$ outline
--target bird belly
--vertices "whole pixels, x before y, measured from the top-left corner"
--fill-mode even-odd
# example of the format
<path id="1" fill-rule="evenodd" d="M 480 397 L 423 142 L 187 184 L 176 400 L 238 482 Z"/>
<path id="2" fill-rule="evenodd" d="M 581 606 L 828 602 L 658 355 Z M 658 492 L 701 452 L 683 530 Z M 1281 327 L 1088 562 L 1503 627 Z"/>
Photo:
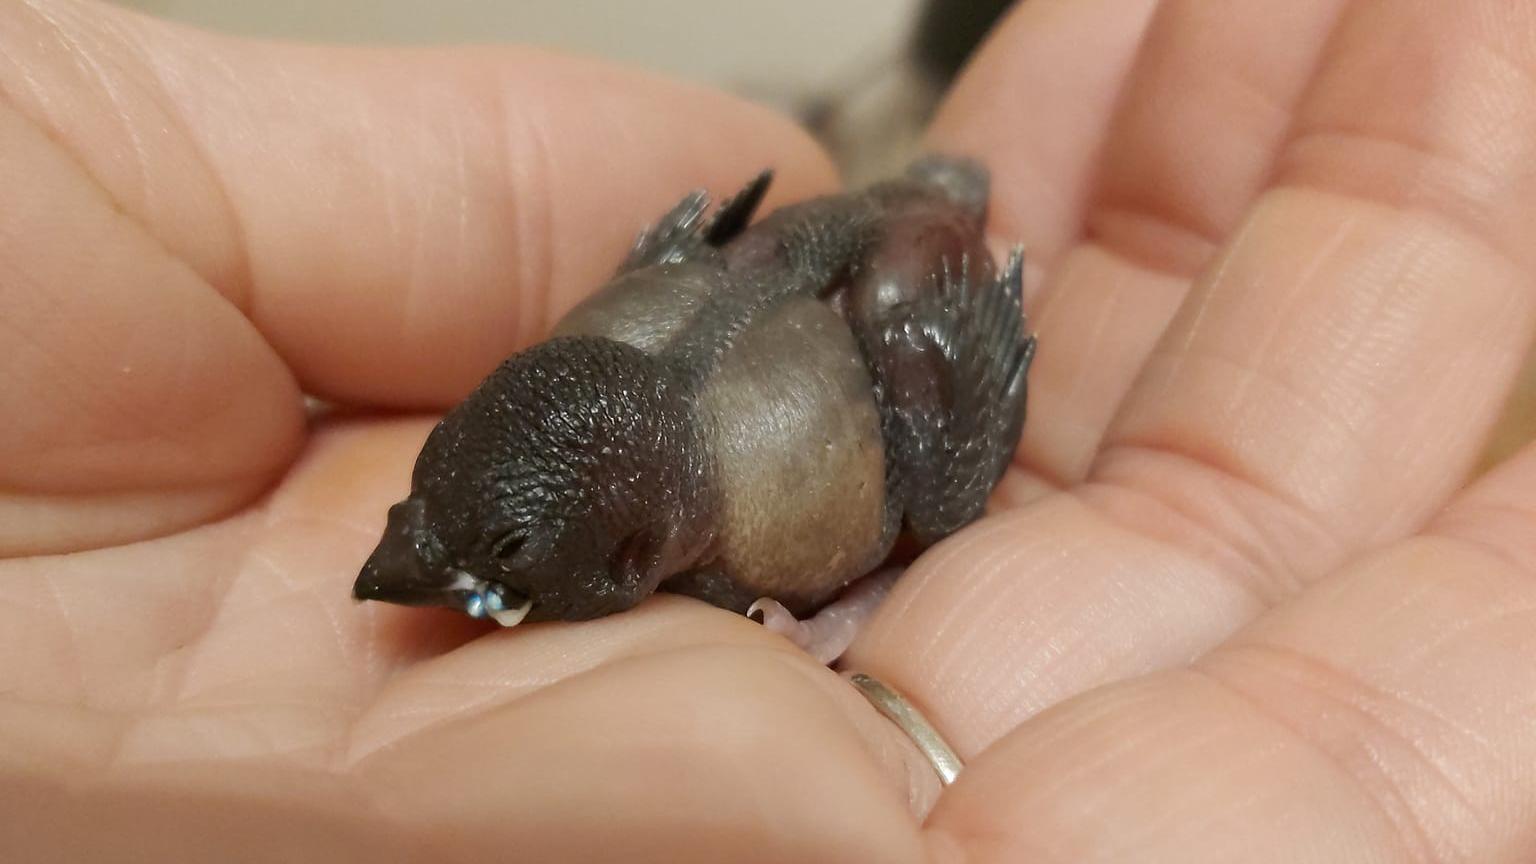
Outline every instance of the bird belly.
<path id="1" fill-rule="evenodd" d="M 739 596 L 773 596 L 798 613 L 820 606 L 846 584 L 876 567 L 889 551 L 895 532 L 886 503 L 886 463 L 879 412 L 866 362 L 844 319 L 828 303 L 797 297 L 769 312 L 738 338 L 700 393 L 699 413 L 712 446 L 720 505 L 716 518 L 716 554 L 707 567 L 730 582 Z"/>

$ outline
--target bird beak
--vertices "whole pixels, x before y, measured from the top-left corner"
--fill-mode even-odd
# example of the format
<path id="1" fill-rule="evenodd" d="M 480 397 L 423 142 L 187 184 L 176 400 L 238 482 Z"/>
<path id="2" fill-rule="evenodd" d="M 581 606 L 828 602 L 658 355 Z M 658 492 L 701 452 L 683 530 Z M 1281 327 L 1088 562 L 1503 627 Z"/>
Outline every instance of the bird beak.
<path id="1" fill-rule="evenodd" d="M 465 587 L 448 572 L 438 572 L 428 568 L 417 550 L 416 541 L 422 528 L 422 503 L 409 498 L 390 508 L 387 526 L 377 546 L 365 563 L 353 586 L 353 596 L 359 600 L 374 600 L 412 606 L 448 606 L 462 609 L 467 598 Z"/>
<path id="2" fill-rule="evenodd" d="M 417 545 L 421 532 L 425 530 L 421 501 L 408 499 L 390 508 L 387 527 L 377 546 L 365 563 L 353 586 L 353 596 L 359 600 L 374 600 L 402 605 L 447 607 L 475 618 L 490 618 L 505 628 L 516 626 L 530 613 L 533 602 L 499 583 L 480 580 L 455 568 L 429 567 L 421 558 Z"/>

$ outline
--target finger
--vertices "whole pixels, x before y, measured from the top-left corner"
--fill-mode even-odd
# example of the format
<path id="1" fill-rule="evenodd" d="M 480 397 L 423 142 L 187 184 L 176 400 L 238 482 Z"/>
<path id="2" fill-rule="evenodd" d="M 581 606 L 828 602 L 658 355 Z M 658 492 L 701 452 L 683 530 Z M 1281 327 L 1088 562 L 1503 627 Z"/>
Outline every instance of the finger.
<path id="1" fill-rule="evenodd" d="M 228 510 L 261 490 L 295 453 L 304 428 L 301 396 L 289 371 L 249 322 L 121 211 L 43 131 L 0 103 L 0 187 L 6 190 L 6 206 L 0 208 L 0 411 L 8 420 L 0 426 L 0 557 L 70 550 L 130 540 Z"/>
<path id="2" fill-rule="evenodd" d="M 672 862 L 914 862 L 924 860 L 917 824 L 837 709 L 778 652 L 723 647 L 708 651 L 643 656 L 570 679 L 532 698 L 462 719 L 345 768 L 304 754 L 208 760 L 116 761 L 110 769 L 45 764 L 26 771 L 27 748 L 0 751 L 0 790 L 9 804 L 0 815 L 8 850 L 20 860 L 226 860 L 232 836 L 251 860 L 398 861 L 500 861 L 511 849 L 518 860 Z M 93 831 L 78 830 L 80 813 L 91 813 Z"/>
<path id="3" fill-rule="evenodd" d="M 1413 860 L 1528 861 L 1536 852 L 1536 775 L 1527 768 L 1536 762 L 1536 665 L 1536 519 L 1536 446 L 1452 505 L 1425 536 L 1406 541 L 1330 578 L 1251 625 L 1195 667 L 1106 688 L 1067 702 L 1008 735 L 971 767 L 935 810 L 929 828 L 970 853 L 967 861 L 1243 860 L 1260 862 Z"/>
<path id="4" fill-rule="evenodd" d="M 1030 314 L 1043 346 L 1030 378 L 1033 421 L 1025 430 L 1020 463 L 1058 484 L 1082 480 L 1118 405 L 1199 271 L 1239 221 L 1271 169 L 1306 83 L 1313 74 L 1343 0 L 1309 0 L 1278 8 L 1261 2 L 1216 3 L 1176 0 L 1157 5 L 1133 65 L 1131 54 L 1151 3 L 1024 4 L 1014 30 L 1001 31 L 958 90 L 936 130 L 936 139 L 976 148 L 997 171 L 996 235 L 1023 239 L 1030 255 L 1049 269 Z M 1092 36 L 1062 25 L 1093 26 Z"/>
<path id="5" fill-rule="evenodd" d="M 638 229 L 691 187 L 732 190 L 766 164 L 778 168 L 778 200 L 824 187 L 831 178 L 824 158 L 791 123 L 720 95 L 582 61 L 514 49 L 373 50 L 245 43 L 162 24 L 101 6 L 52 0 L 0 9 L 0 91 L 6 95 L 6 200 L 31 203 L 3 215 L 7 376 L 0 386 L 0 413 L 28 419 L 0 432 L 0 483 L 15 491 L 0 507 L 31 520 L 5 519 L 0 552 L 15 554 L 118 542 L 208 518 L 247 499 L 291 458 L 302 426 L 298 389 L 336 400 L 390 407 L 448 405 L 609 271 Z"/>
<path id="6" fill-rule="evenodd" d="M 806 136 L 780 117 L 717 93 L 587 61 L 523 49 L 375 50 L 244 42 L 186 30 L 96 5 L 54 1 L 8 10 L 3 82 L 22 111 L 59 138 L 126 211 L 251 317 L 310 392 L 339 400 L 397 406 L 441 406 L 461 394 L 514 346 L 541 334 L 551 317 L 609 272 L 637 230 L 693 187 L 733 190 L 766 165 L 779 167 L 779 198 L 828 184 L 828 165 Z"/>
<path id="7" fill-rule="evenodd" d="M 927 136 L 932 147 L 983 157 L 991 173 L 995 191 L 989 225 L 994 235 L 1025 246 L 1033 268 L 1055 260 L 1077 238 L 1097 159 L 1108 134 L 1115 106 L 1156 0 L 1036 0 L 1018 5 L 993 32 L 946 97 Z"/>
<path id="8" fill-rule="evenodd" d="M 1486 15 L 1451 14 L 1441 3 L 1392 4 L 1357 4 L 1335 37 L 1335 49 L 1302 109 L 1271 186 L 1207 280 L 1203 280 L 1144 373 L 1107 439 L 1092 479 L 1158 498 L 1158 490 L 1208 482 L 1223 500 L 1221 508 L 1190 509 L 1194 521 L 1253 560 L 1247 573 L 1286 584 L 1328 572 L 1355 549 L 1402 536 L 1421 525 L 1463 482 L 1508 395 L 1536 328 L 1535 177 L 1525 168 L 1536 155 L 1536 98 L 1511 76 L 1536 71 L 1536 49 L 1515 34 L 1536 26 L 1536 4 L 1489 3 Z M 1424 64 L 1422 51 L 1449 48 L 1438 62 Z M 1258 584 L 1259 594 L 1274 597 L 1275 587 Z"/>
<path id="9" fill-rule="evenodd" d="M 609 665 L 504 710 L 493 711 L 382 752 L 358 767 L 380 806 L 404 822 L 450 829 L 467 852 L 489 856 L 512 842 L 536 860 L 622 859 L 656 861 L 920 861 L 917 829 L 900 794 L 893 794 L 840 712 L 804 681 L 804 669 L 777 659 L 780 655 L 721 646 L 715 650 L 645 656 Z M 454 803 L 454 789 L 482 789 L 476 804 Z M 452 775 L 431 768 L 444 765 L 460 766 Z M 463 830 L 475 825 L 494 826 L 492 830 Z"/>
<path id="10" fill-rule="evenodd" d="M 1419 527 L 1461 481 L 1498 410 L 1533 329 L 1531 239 L 1536 190 L 1525 166 L 1536 153 L 1536 103 L 1523 88 L 1505 89 L 1512 68 L 1536 71 L 1536 57 L 1514 35 L 1536 18 L 1532 5 L 1492 4 L 1480 15 L 1424 3 L 1353 6 L 1340 25 L 1274 189 L 1266 192 L 1149 365 L 1088 484 L 960 538 L 909 572 L 852 653 L 852 661 L 919 695 L 966 745 L 980 749 L 1042 706 L 1107 681 L 1185 661 L 1360 550 L 1390 541 Z M 1369 162 L 1376 186 L 1361 187 Z"/>

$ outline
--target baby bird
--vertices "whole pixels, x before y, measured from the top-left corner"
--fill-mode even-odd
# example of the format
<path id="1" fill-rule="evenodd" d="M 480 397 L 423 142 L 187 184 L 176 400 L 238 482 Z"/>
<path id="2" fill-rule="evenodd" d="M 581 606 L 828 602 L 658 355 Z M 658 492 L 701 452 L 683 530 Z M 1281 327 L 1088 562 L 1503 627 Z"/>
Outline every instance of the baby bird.
<path id="1" fill-rule="evenodd" d="M 902 178 L 786 207 L 748 225 L 772 178 L 766 171 L 711 215 L 704 193 L 690 194 L 642 236 L 611 282 L 563 318 L 549 339 L 507 359 L 432 430 L 416 462 L 409 497 L 390 508 L 384 535 L 354 584 L 356 598 L 447 607 L 502 623 L 589 619 L 629 610 L 657 589 L 686 594 L 738 613 L 770 600 L 797 617 L 813 614 L 887 559 L 903 531 L 921 549 L 975 520 L 1015 452 L 1025 415 L 1026 377 L 1035 346 L 1021 311 L 1022 256 L 1016 250 L 999 271 L 983 241 L 989 179 L 981 165 L 957 157 L 929 156 L 916 161 Z"/>

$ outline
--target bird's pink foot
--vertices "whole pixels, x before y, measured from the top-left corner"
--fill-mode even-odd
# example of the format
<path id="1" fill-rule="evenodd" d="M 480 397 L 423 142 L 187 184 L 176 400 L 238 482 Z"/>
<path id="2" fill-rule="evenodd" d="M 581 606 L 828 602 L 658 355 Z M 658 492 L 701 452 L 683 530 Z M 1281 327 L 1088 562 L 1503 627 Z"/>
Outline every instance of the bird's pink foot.
<path id="1" fill-rule="evenodd" d="M 842 595 L 806 620 L 798 620 L 779 602 L 770 598 L 759 598 L 747 611 L 748 616 L 757 619 L 768 629 L 785 637 L 824 664 L 830 665 L 844 653 L 874 610 L 885 597 L 901 572 L 898 567 L 867 576 L 852 584 Z"/>

